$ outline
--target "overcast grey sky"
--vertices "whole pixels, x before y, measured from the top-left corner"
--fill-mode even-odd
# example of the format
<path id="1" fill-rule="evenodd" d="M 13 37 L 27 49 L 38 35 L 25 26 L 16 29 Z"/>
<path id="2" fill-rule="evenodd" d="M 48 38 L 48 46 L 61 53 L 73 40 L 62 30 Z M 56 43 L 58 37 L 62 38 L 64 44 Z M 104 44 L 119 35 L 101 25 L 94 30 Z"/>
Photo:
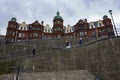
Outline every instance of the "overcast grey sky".
<path id="1" fill-rule="evenodd" d="M 16 17 L 18 23 L 22 23 L 24 21 L 28 24 L 32 23 L 36 20 L 38 20 L 40 23 L 43 19 L 44 23 L 44 25 L 49 24 L 52 28 L 53 23 L 53 19 L 56 14 L 57 10 L 59 10 L 61 16 L 63 17 L 64 21 L 64 26 L 67 26 L 68 24 L 73 25 L 80 19 L 87 18 L 88 20 L 88 22 L 95 21 L 99 20 L 100 18 L 102 21 L 102 17 L 105 15 L 109 15 L 107 16 L 110 17 L 110 14 L 108 12 L 110 9 L 113 10 L 113 15 L 115 22 L 117 28 L 120 28 L 120 0 L 0 0 L 0 33 L 5 35 L 6 34 L 6 30 L 8 23 L 8 22 L 12 17 Z"/>

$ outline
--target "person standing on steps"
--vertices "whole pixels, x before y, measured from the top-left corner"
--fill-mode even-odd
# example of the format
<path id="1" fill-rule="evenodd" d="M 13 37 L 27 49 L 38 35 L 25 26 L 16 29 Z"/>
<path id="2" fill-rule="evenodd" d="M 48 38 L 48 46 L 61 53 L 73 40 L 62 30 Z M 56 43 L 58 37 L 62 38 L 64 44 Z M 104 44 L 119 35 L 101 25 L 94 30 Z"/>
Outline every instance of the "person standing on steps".
<path id="1" fill-rule="evenodd" d="M 71 43 L 69 43 L 66 39 L 65 43 L 66 41 L 65 48 L 71 48 Z"/>
<path id="2" fill-rule="evenodd" d="M 79 45 L 82 46 L 83 42 L 82 36 L 79 41 Z"/>
<path id="3" fill-rule="evenodd" d="M 34 56 L 36 52 L 36 45 L 34 43 L 32 53 Z"/>
<path id="4" fill-rule="evenodd" d="M 65 44 L 66 47 L 67 45 L 68 47 L 69 43 L 66 39 Z"/>

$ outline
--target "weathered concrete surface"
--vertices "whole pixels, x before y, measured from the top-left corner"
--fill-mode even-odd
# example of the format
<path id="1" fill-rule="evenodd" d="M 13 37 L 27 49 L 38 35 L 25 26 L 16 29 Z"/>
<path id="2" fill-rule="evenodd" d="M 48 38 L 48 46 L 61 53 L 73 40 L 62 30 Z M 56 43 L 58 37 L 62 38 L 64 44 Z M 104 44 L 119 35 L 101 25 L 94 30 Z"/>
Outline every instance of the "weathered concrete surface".
<path id="1" fill-rule="evenodd" d="M 15 59 L 16 63 L 15 65 L 20 65 L 21 69 L 24 69 L 26 73 L 27 72 L 37 72 L 54 71 L 63 71 L 80 70 L 87 70 L 95 76 L 98 76 L 106 80 L 119 80 L 120 78 L 120 38 L 112 38 L 114 39 L 109 39 L 97 42 L 93 44 L 85 46 L 74 48 L 67 49 L 63 49 L 47 53 L 43 54 L 41 52 L 39 53 L 35 56 L 27 57 L 20 59 Z M 33 65 L 35 66 L 34 71 L 33 69 Z"/>
<path id="2" fill-rule="evenodd" d="M 22 67 L 27 71 L 25 72 L 31 72 L 33 71 L 32 67 L 35 66 L 35 72 L 50 71 L 58 71 L 75 70 L 82 70 L 86 69 L 91 72 L 94 76 L 98 76 L 104 78 L 104 79 L 119 80 L 120 78 L 119 73 L 120 75 L 120 43 L 120 39 L 107 39 L 109 40 L 104 40 L 90 45 L 76 48 L 67 49 L 63 50 L 59 50 L 55 52 L 44 54 L 40 54 L 40 56 L 33 56 L 33 57 L 21 60 L 18 60 L 18 63 L 20 63 Z"/>
<path id="3" fill-rule="evenodd" d="M 22 73 L 19 75 L 19 79 L 22 80 L 95 80 L 94 76 L 90 74 L 87 70 L 75 70 L 71 71 L 62 71 L 48 72 L 33 73 Z M 14 80 L 15 74 L 9 74 L 7 75 L 1 75 L 0 80 Z"/>

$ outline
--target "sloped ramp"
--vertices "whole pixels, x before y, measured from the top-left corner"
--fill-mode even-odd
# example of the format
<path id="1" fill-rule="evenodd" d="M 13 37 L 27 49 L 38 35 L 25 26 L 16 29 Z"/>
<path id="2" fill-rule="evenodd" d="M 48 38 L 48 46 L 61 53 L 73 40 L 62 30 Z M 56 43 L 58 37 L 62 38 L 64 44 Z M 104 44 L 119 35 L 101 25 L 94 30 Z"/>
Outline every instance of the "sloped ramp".
<path id="1" fill-rule="evenodd" d="M 74 70 L 70 71 L 60 71 L 50 72 L 46 72 L 32 73 L 21 73 L 19 76 L 19 80 L 95 80 L 94 76 L 90 74 L 87 70 Z M 14 80 L 15 74 L 11 74 L 7 75 L 2 75 L 0 76 L 0 80 Z"/>

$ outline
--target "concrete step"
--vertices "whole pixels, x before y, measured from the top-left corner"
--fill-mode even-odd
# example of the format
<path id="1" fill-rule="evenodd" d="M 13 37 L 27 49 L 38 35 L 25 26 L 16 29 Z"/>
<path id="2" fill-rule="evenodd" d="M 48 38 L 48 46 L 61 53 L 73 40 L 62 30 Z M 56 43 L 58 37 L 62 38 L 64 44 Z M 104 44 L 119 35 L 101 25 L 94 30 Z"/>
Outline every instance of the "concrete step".
<path id="1" fill-rule="evenodd" d="M 90 74 L 87 70 L 74 70 L 70 71 L 60 71 L 50 72 L 46 72 L 32 73 L 20 73 L 19 76 L 19 80 L 95 80 L 94 76 Z M 0 80 L 14 80 L 16 76 L 15 75 L 17 74 L 10 74 L 6 75 L 2 75 L 0 76 Z"/>

